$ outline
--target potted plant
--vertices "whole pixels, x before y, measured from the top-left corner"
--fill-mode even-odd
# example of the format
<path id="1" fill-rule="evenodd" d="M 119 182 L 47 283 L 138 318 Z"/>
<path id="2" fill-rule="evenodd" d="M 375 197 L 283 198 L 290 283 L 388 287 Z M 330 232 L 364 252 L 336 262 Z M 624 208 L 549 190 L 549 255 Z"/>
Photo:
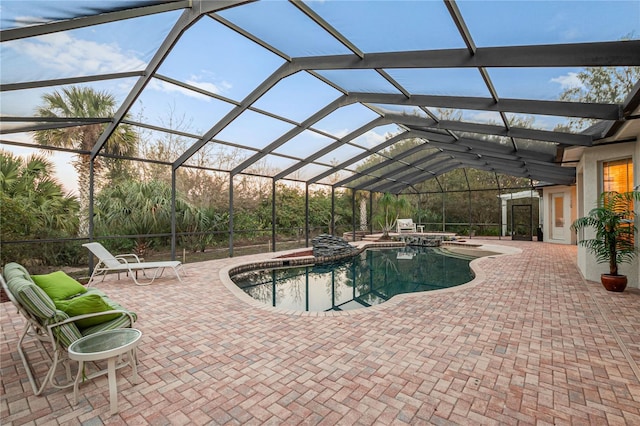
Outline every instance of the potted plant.
<path id="1" fill-rule="evenodd" d="M 627 277 L 618 273 L 618 265 L 622 263 L 630 263 L 637 253 L 634 241 L 636 229 L 635 220 L 634 201 L 640 201 L 640 192 L 634 191 L 621 193 L 615 192 L 604 192 L 600 195 L 597 207 L 591 210 L 587 216 L 578 219 L 573 222 L 571 229 L 575 231 L 591 228 L 595 229 L 595 238 L 581 239 L 578 243 L 587 248 L 589 252 L 595 255 L 597 263 L 609 263 L 609 274 L 601 274 L 601 281 L 606 290 L 622 292 L 627 286 Z"/>

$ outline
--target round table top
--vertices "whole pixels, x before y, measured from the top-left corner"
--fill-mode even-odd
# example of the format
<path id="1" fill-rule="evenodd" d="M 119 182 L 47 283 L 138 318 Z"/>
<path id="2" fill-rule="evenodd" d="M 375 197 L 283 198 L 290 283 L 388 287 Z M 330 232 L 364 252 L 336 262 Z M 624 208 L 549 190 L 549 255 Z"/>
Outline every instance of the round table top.
<path id="1" fill-rule="evenodd" d="M 129 328 L 123 328 L 121 329 L 109 330 L 100 332 L 86 336 L 72 343 L 68 348 L 69 358 L 76 360 L 96 360 L 110 358 L 126 352 L 136 346 L 142 335 L 140 330 Z"/>

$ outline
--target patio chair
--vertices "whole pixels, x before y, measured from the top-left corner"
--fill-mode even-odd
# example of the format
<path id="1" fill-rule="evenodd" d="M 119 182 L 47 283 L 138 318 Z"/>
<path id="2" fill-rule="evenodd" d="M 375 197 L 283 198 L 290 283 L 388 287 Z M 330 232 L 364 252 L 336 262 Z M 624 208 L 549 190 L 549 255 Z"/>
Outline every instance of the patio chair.
<path id="1" fill-rule="evenodd" d="M 109 298 L 97 288 L 89 289 L 86 294 L 97 295 L 108 305 L 110 310 L 71 316 L 57 308 L 54 301 L 39 287 L 35 284 L 29 273 L 21 264 L 9 263 L 3 269 L 3 273 L 0 277 L 0 284 L 11 302 L 25 319 L 24 328 L 17 342 L 17 352 L 22 361 L 28 379 L 36 396 L 41 395 L 48 385 L 58 389 L 72 387 L 73 383 L 67 350 L 70 344 L 84 336 L 107 330 L 132 327 L 137 318 L 136 313 L 126 310 L 123 306 Z M 90 373 L 89 379 L 106 373 L 106 369 Z M 86 324 L 81 321 L 99 317 L 103 319 Z M 64 367 L 64 378 L 57 374 L 60 366 Z"/>
<path id="2" fill-rule="evenodd" d="M 94 269 L 88 284 L 90 286 L 95 277 L 99 275 L 105 276 L 108 272 L 125 272 L 132 278 L 136 285 L 148 285 L 154 282 L 156 278 L 161 276 L 165 268 L 171 268 L 180 282 L 182 281 L 179 270 L 185 271 L 181 261 L 168 261 L 144 262 L 135 254 L 112 255 L 103 245 L 97 242 L 92 242 L 83 244 L 99 261 Z M 137 278 L 137 272 L 141 271 L 146 278 L 147 276 L 144 271 L 154 269 L 153 275 L 148 282 L 139 282 Z"/>

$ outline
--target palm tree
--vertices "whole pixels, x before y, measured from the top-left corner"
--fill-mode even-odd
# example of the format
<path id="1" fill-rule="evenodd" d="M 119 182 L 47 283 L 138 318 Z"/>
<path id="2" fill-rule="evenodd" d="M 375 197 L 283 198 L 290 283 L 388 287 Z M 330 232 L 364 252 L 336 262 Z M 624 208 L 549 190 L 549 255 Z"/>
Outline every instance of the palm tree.
<path id="1" fill-rule="evenodd" d="M 53 164 L 42 155 L 33 155 L 25 159 L 4 151 L 0 151 L 0 187 L 3 196 L 20 206 L 20 210 L 26 216 L 23 229 L 11 229 L 11 233 L 19 237 L 49 237 L 57 231 L 69 234 L 77 233 L 77 215 L 79 206 L 75 197 L 64 193 L 62 186 L 50 176 L 54 173 Z M 2 222 L 3 236 L 7 235 L 5 227 L 12 228 L 11 224 Z M 7 213 L 10 206 L 3 203 L 2 214 Z"/>
<path id="2" fill-rule="evenodd" d="M 397 197 L 389 193 L 385 193 L 378 201 L 378 208 L 382 210 L 376 214 L 376 218 L 383 231 L 383 239 L 389 238 L 389 232 L 395 227 L 397 219 L 399 218 L 400 214 L 405 214 L 410 212 L 411 206 L 409 202 L 403 197 Z"/>
<path id="3" fill-rule="evenodd" d="M 99 92 L 89 87 L 82 87 L 73 86 L 42 96 L 43 105 L 38 108 L 36 114 L 41 117 L 86 118 L 105 118 L 112 117 L 116 107 L 115 96 L 105 92 Z M 85 151 L 91 151 L 105 127 L 105 124 L 91 124 L 82 126 L 41 130 L 35 132 L 35 139 L 40 145 L 75 149 Z M 80 233 L 87 233 L 88 227 L 89 186 L 90 172 L 90 153 L 82 153 L 77 155 L 72 164 L 78 175 L 78 186 L 81 215 Z M 104 151 L 111 154 L 122 155 L 134 155 L 137 149 L 137 135 L 131 127 L 126 125 L 120 125 L 105 144 Z M 96 160 L 94 169 L 99 176 L 100 168 L 100 163 Z M 100 187 L 100 179 L 96 179 L 97 186 Z"/>

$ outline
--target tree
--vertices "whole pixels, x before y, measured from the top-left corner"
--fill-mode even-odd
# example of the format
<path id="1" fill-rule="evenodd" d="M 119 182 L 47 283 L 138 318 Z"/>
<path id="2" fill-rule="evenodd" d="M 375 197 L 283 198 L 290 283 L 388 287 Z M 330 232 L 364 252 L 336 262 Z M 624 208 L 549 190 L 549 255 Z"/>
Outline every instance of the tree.
<path id="1" fill-rule="evenodd" d="M 49 238 L 72 235 L 77 232 L 79 205 L 75 197 L 65 193 L 61 185 L 49 176 L 54 174 L 53 164 L 42 155 L 33 155 L 25 159 L 4 151 L 0 150 L 0 234 L 3 241 L 38 238 Z M 17 246 L 4 246 L 1 251 L 2 263 L 13 260 L 18 261 L 28 258 L 33 258 L 45 254 L 41 251 L 28 250 L 26 254 Z"/>
<path id="2" fill-rule="evenodd" d="M 42 96 L 43 105 L 38 108 L 36 114 L 41 117 L 86 118 L 108 118 L 113 116 L 116 105 L 114 96 L 105 92 L 99 92 L 89 87 L 82 87 L 72 86 Z M 91 151 L 105 128 L 106 124 L 91 124 L 82 126 L 48 129 L 35 132 L 35 139 L 39 145 L 76 149 L 86 151 Z M 89 182 L 90 176 L 90 154 L 82 153 L 77 155 L 72 164 L 78 175 L 78 188 L 81 213 L 80 220 L 80 234 L 88 232 Z M 120 125 L 105 144 L 104 152 L 117 155 L 134 155 L 137 149 L 137 135 L 129 125 Z M 95 171 L 99 177 L 101 164 L 99 160 L 95 162 Z M 96 179 L 97 186 L 100 187 L 100 179 Z"/>
<path id="3" fill-rule="evenodd" d="M 588 67 L 576 74 L 576 78 L 579 80 L 580 84 L 565 90 L 560 96 L 560 100 L 565 101 L 585 102 L 594 103 L 623 103 L 626 97 L 631 91 L 634 86 L 640 79 L 640 66 L 634 66 L 630 67 Z M 596 120 L 582 118 L 569 120 L 568 126 L 561 126 L 570 130 L 580 130 L 586 125 L 594 124 Z"/>
<path id="4" fill-rule="evenodd" d="M 103 189 L 96 197 L 95 219 L 97 232 L 107 234 L 136 235 L 135 252 L 143 257 L 150 247 L 148 234 L 171 233 L 171 187 L 165 183 L 157 180 L 145 182 L 130 180 Z M 182 199 L 176 198 L 176 212 L 178 231 L 203 231 L 207 220 L 203 214 L 196 213 L 192 207 Z"/>
<path id="5" fill-rule="evenodd" d="M 377 214 L 376 218 L 383 231 L 383 239 L 389 238 L 389 232 L 395 227 L 397 220 L 401 214 L 408 214 L 412 207 L 405 197 L 397 197 L 389 193 L 385 193 L 378 201 L 377 205 L 380 210 Z"/>

